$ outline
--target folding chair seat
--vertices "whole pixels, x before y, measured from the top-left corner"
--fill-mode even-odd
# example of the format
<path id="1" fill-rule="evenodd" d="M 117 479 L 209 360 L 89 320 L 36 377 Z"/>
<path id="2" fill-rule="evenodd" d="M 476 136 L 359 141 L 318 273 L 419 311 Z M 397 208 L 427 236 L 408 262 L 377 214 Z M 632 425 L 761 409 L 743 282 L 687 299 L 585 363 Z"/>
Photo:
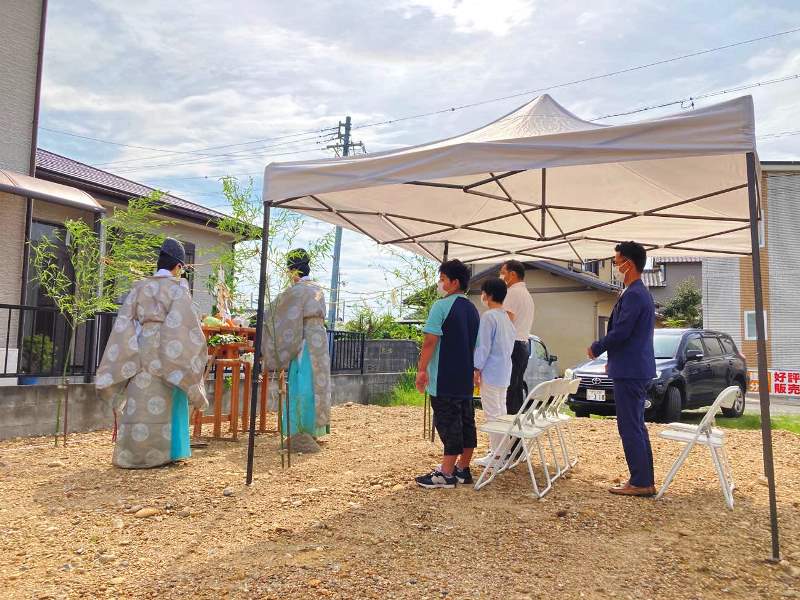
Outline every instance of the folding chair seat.
<path id="1" fill-rule="evenodd" d="M 656 499 L 661 498 L 668 488 L 673 479 L 695 445 L 704 446 L 709 449 L 710 455 L 719 479 L 719 484 L 727 506 L 732 509 L 734 504 L 733 491 L 735 486 L 731 469 L 724 444 L 726 436 L 721 429 L 714 427 L 714 420 L 716 415 L 722 407 L 732 408 L 741 391 L 738 386 L 731 386 L 721 392 L 698 425 L 684 424 L 672 424 L 665 430 L 659 433 L 659 437 L 684 444 L 684 448 L 674 463 L 657 494 Z"/>
<path id="2" fill-rule="evenodd" d="M 535 387 L 528 396 L 525 403 L 511 420 L 503 419 L 492 420 L 482 425 L 479 429 L 486 433 L 494 433 L 503 434 L 503 438 L 497 451 L 498 455 L 504 457 L 499 465 L 495 465 L 485 468 L 475 484 L 476 490 L 488 485 L 497 475 L 509 469 L 524 460 L 527 465 L 534 493 L 540 499 L 552 488 L 552 481 L 540 439 L 548 431 L 534 424 L 534 414 L 542 409 L 544 404 L 551 400 L 552 382 L 543 382 Z M 531 451 L 535 443 L 545 476 L 545 487 L 541 489 L 536 479 L 531 456 Z M 517 441 L 517 449 L 511 451 Z"/>

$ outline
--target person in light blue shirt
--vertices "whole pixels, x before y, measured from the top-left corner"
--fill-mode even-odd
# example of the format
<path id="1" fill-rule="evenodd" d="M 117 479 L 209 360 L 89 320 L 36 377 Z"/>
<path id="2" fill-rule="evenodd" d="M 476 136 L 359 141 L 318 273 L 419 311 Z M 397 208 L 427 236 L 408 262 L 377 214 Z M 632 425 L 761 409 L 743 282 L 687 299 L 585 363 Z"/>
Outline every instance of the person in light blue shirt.
<path id="1" fill-rule="evenodd" d="M 491 420 L 507 413 L 506 392 L 511 379 L 512 369 L 511 357 L 514 347 L 516 331 L 503 305 L 507 292 L 506 284 L 500 278 L 490 278 L 484 282 L 481 288 L 481 303 L 489 309 L 481 315 L 477 341 L 474 353 L 474 384 L 480 386 L 481 400 L 482 406 L 487 419 Z M 479 465 L 490 467 L 502 457 L 495 455 L 503 438 L 503 434 L 490 434 L 490 449 L 486 456 L 475 461 Z"/>

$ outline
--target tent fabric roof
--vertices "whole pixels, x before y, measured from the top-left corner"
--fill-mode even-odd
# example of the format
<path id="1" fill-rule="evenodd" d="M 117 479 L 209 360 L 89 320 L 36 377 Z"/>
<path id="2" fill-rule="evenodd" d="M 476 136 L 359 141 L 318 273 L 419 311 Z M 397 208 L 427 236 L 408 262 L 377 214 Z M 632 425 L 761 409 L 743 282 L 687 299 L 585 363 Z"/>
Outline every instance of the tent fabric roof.
<path id="1" fill-rule="evenodd" d="M 471 262 L 507 258 L 575 261 L 610 257 L 612 243 L 633 238 L 661 256 L 750 253 L 746 153 L 756 151 L 752 97 L 747 96 L 704 108 L 639 122 L 609 126 L 582 120 L 544 94 L 484 127 L 452 138 L 408 148 L 354 157 L 269 164 L 265 170 L 263 200 L 365 234 L 382 244 L 390 243 L 440 261 L 445 255 Z"/>
<path id="2" fill-rule="evenodd" d="M 0 169 L 0 191 L 6 192 L 25 197 L 48 201 L 68 206 L 99 213 L 104 211 L 103 207 L 88 194 L 82 190 L 7 170 Z"/>

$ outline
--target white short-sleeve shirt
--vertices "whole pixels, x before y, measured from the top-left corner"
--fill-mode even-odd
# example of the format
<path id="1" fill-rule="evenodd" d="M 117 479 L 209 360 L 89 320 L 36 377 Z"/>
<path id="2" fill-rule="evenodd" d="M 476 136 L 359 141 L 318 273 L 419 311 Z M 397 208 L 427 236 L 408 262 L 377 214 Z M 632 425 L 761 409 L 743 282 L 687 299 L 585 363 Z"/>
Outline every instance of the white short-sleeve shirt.
<path id="1" fill-rule="evenodd" d="M 533 300 L 524 282 L 517 282 L 509 287 L 502 307 L 507 311 L 513 313 L 514 317 L 513 322 L 516 334 L 516 341 L 527 341 L 530 334 L 533 322 L 535 309 Z"/>

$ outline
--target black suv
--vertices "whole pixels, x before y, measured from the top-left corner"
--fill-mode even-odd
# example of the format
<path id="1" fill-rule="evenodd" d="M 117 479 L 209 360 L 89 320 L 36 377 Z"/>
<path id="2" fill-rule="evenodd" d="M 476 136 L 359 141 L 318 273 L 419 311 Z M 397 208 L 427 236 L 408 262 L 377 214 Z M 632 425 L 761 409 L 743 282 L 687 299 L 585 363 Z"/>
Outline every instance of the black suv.
<path id="1" fill-rule="evenodd" d="M 678 421 L 682 410 L 711 405 L 722 390 L 731 385 L 738 385 L 743 392 L 733 408 L 722 410 L 726 417 L 740 417 L 744 410 L 748 378 L 746 360 L 729 335 L 707 330 L 689 329 L 655 329 L 654 341 L 657 375 L 650 383 L 645 406 L 647 420 Z M 585 417 L 591 414 L 615 415 L 614 395 L 612 381 L 606 373 L 607 357 L 605 353 L 598 358 L 579 365 L 572 371 L 572 376 L 581 380 L 578 392 L 569 399 L 568 403 L 578 417 Z"/>

